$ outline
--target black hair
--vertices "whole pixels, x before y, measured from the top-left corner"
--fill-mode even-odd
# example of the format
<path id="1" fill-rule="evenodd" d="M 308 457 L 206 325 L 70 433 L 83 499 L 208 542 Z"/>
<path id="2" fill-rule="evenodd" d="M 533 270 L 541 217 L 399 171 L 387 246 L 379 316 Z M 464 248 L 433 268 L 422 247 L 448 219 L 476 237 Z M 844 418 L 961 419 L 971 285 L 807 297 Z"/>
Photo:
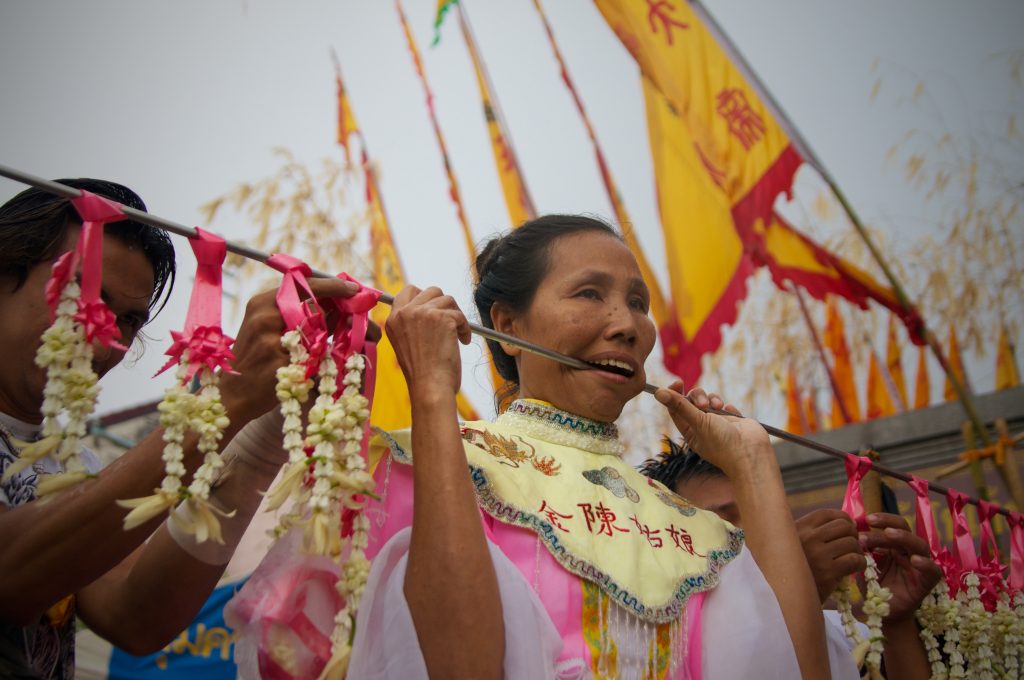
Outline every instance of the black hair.
<path id="1" fill-rule="evenodd" d="M 676 443 L 666 436 L 663 440 L 667 449 L 654 458 L 646 460 L 640 467 L 640 472 L 645 476 L 660 482 L 671 490 L 675 491 L 676 485 L 681 482 L 700 477 L 725 477 L 725 473 L 721 469 L 704 459 L 695 451 Z"/>
<path id="2" fill-rule="evenodd" d="M 59 255 L 70 225 L 82 221 L 69 199 L 33 187 L 19 193 L 0 207 L 0 277 L 14 278 L 16 289 L 23 285 L 31 269 L 40 263 L 52 261 Z M 113 235 L 128 245 L 139 248 L 154 270 L 154 289 L 148 305 L 151 310 L 157 307 L 157 313 L 164 307 L 173 285 L 176 271 L 175 252 L 170 239 L 162 230 L 128 219 L 105 225 L 105 233 Z M 61 184 L 89 191 L 141 211 L 146 211 L 146 206 L 137 194 L 123 185 L 108 181 L 88 178 L 54 180 Z"/>
<path id="3" fill-rule="evenodd" d="M 601 220 L 580 215 L 553 214 L 536 218 L 487 242 L 476 258 L 476 285 L 474 291 L 474 300 L 482 325 L 492 329 L 491 308 L 497 302 L 519 312 L 525 311 L 529 307 L 540 284 L 549 269 L 549 253 L 552 243 L 560 237 L 586 231 L 603 233 L 622 241 L 621 237 L 612 226 Z M 498 342 L 488 339 L 487 343 L 497 372 L 506 381 L 506 387 L 499 391 L 498 400 L 502 400 L 503 394 L 516 391 L 519 379 L 518 371 L 513 357 L 505 353 Z"/>

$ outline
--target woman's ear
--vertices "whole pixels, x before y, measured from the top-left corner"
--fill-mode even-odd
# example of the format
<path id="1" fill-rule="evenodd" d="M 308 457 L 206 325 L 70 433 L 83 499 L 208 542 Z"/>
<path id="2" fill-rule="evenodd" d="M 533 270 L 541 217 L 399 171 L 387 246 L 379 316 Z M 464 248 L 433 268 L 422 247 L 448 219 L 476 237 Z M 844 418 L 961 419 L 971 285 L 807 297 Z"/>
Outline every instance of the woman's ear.
<path id="1" fill-rule="evenodd" d="M 496 302 L 491 305 L 490 316 L 494 329 L 502 333 L 516 337 L 518 337 L 518 326 L 517 322 L 518 316 L 509 306 L 499 302 Z M 521 354 L 520 348 L 505 342 L 500 342 L 502 349 L 509 356 L 516 357 Z"/>

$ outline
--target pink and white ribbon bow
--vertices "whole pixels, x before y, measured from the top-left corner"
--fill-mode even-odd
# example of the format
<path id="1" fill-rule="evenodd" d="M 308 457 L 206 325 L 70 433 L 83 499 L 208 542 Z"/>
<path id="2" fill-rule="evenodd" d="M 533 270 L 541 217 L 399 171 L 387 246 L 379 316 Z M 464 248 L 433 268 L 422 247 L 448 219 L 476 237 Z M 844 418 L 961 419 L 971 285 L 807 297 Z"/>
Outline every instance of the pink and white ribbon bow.
<path id="1" fill-rule="evenodd" d="M 222 298 L 222 268 L 226 255 L 226 244 L 223 238 L 196 227 L 197 235 L 188 239 L 197 260 L 197 270 L 183 332 L 171 332 L 173 343 L 166 353 L 170 358 L 158 374 L 179 363 L 184 352 L 188 351 L 188 367 L 184 382 L 188 382 L 204 366 L 213 371 L 219 369 L 230 370 L 230 363 L 236 358 L 231 348 L 235 339 L 224 334 L 221 328 Z"/>
<path id="2" fill-rule="evenodd" d="M 61 293 L 81 264 L 81 293 L 75 320 L 82 324 L 87 342 L 98 341 L 104 346 L 123 350 L 127 348 L 116 340 L 121 335 L 116 323 L 116 318 L 102 298 L 102 248 L 105 223 L 121 221 L 125 217 L 120 205 L 113 201 L 85 190 L 80 190 L 81 196 L 70 200 L 84 222 L 75 249 L 64 254 L 54 263 L 51 277 L 47 283 L 45 290 L 46 298 L 51 310 L 51 323 L 55 317 Z"/>
<path id="3" fill-rule="evenodd" d="M 279 271 L 284 275 L 276 296 L 277 305 L 284 321 L 286 332 L 297 329 L 301 333 L 303 345 L 309 354 L 306 366 L 306 378 L 312 377 L 318 372 L 321 361 L 327 350 L 328 344 L 328 333 L 324 314 L 317 302 L 308 282 L 308 278 L 313 273 L 308 265 L 295 257 L 277 252 L 266 260 L 266 264 Z M 301 289 L 308 297 L 304 300 L 298 295 Z"/>

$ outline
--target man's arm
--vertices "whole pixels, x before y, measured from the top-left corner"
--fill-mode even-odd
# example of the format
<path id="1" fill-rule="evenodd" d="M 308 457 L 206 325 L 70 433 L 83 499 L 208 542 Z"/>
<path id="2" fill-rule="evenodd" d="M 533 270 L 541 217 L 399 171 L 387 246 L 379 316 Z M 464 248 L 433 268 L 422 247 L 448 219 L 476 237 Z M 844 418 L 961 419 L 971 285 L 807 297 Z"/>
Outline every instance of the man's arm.
<path id="1" fill-rule="evenodd" d="M 53 603 L 82 589 L 124 561 L 160 526 L 160 517 L 130 531 L 123 530 L 124 509 L 116 505 L 117 500 L 150 495 L 163 479 L 162 430 L 157 430 L 97 476 L 49 500 L 31 502 L 17 508 L 0 510 L 0 570 L 6 577 L 0 581 L 0 621 L 24 625 L 33 621 Z M 275 407 L 275 369 L 288 360 L 279 340 L 283 326 L 271 291 L 254 297 L 249 303 L 235 346 L 235 374 L 224 373 L 219 384 L 231 423 L 222 441 L 229 442 L 245 424 Z M 197 589 L 196 597 L 201 604 L 217 581 L 213 571 L 196 565 L 197 573 L 209 573 L 192 584 L 182 576 L 192 575 L 187 554 L 179 549 L 184 558 L 169 551 L 167 564 L 130 560 L 132 573 L 141 567 L 155 582 L 169 579 Z M 316 279 L 309 282 L 318 298 L 353 295 L 355 285 L 336 279 Z M 184 443 L 186 468 L 192 473 L 201 462 L 194 435 L 188 435 Z M 114 573 L 107 582 L 123 583 Z"/>
<path id="2" fill-rule="evenodd" d="M 226 464 L 223 473 L 212 487 L 210 502 L 220 509 L 235 514 L 221 519 L 222 544 L 209 540 L 199 545 L 193 536 L 177 528 L 173 519 L 167 520 L 146 543 L 116 567 L 79 593 L 78 610 L 83 620 L 100 636 L 134 654 L 145 654 L 158 650 L 188 625 L 216 585 L 262 500 L 261 493 L 269 487 L 288 455 L 281 445 L 281 415 L 276 411 L 270 411 L 244 428 L 225 449 Z M 188 507 L 184 505 L 175 510 L 175 515 L 191 515 Z"/>

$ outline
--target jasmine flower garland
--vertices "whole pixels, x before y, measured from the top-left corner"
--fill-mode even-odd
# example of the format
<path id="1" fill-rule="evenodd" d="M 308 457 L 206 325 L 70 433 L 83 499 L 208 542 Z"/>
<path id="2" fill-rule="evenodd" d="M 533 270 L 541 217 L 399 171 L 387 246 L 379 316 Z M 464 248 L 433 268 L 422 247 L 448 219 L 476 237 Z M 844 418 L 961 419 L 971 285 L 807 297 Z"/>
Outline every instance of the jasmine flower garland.
<path id="1" fill-rule="evenodd" d="M 165 391 L 164 396 L 158 406 L 159 422 L 164 431 L 162 437 L 164 444 L 162 459 L 164 463 L 164 476 L 160 488 L 156 489 L 154 495 L 133 499 L 116 501 L 122 507 L 131 508 L 124 521 L 124 530 L 131 530 L 168 510 L 185 498 L 186 489 L 182 480 L 185 475 L 183 441 L 188 428 L 194 397 L 182 383 L 186 382 L 188 366 L 184 356 L 177 368 L 174 382 Z"/>
<path id="2" fill-rule="evenodd" d="M 341 469 L 323 470 L 328 479 L 330 491 L 324 495 L 330 498 L 330 526 L 339 528 L 334 533 L 340 541 L 343 509 L 349 511 L 351 519 L 351 535 L 347 555 L 344 559 L 340 543 L 331 555 L 341 566 L 339 579 L 335 587 L 345 604 L 335 617 L 335 624 L 331 637 L 333 654 L 320 675 L 321 680 L 335 680 L 344 677 L 351 651 L 355 616 L 366 585 L 370 564 L 365 555 L 368 539 L 369 523 L 362 508 L 375 483 L 366 471 L 362 452 L 363 424 L 369 416 L 368 399 L 360 393 L 365 362 L 362 356 L 353 354 L 346 359 L 343 389 L 336 402 L 340 409 L 330 413 L 342 415 L 337 443 L 344 442 L 341 453 L 343 465 Z M 314 485 L 314 494 L 322 479 L 318 478 Z M 309 417 L 312 423 L 315 406 Z"/>
<path id="3" fill-rule="evenodd" d="M 920 627 L 920 636 L 924 645 L 931 670 L 931 680 L 945 680 L 948 674 L 936 635 L 944 635 L 944 615 L 938 604 L 943 594 L 948 598 L 948 587 L 943 579 L 933 589 L 923 600 L 916 613 L 917 621 Z"/>
<path id="4" fill-rule="evenodd" d="M 199 433 L 197 448 L 204 458 L 185 494 L 192 513 L 196 520 L 194 526 L 185 528 L 195 534 L 197 542 L 201 543 L 209 538 L 223 544 L 217 515 L 229 516 L 234 513 L 224 513 L 209 502 L 210 490 L 224 463 L 219 452 L 220 442 L 224 431 L 230 423 L 223 405 L 217 381 L 218 374 L 204 366 L 199 373 L 200 389 L 193 399 L 189 422 L 190 429 Z"/>
<path id="5" fill-rule="evenodd" d="M 311 459 L 313 483 L 308 499 L 309 518 L 305 525 L 306 548 L 311 554 L 335 557 L 341 549 L 340 525 L 341 503 L 341 489 L 334 484 L 338 454 L 337 448 L 344 435 L 345 415 L 343 408 L 333 397 L 337 387 L 337 365 L 329 354 L 323 358 L 320 367 L 319 395 L 308 415 L 306 445 L 313 448 Z"/>
<path id="6" fill-rule="evenodd" d="M 218 374 L 207 367 L 200 368 L 198 373 L 200 388 L 196 394 L 190 393 L 184 385 L 188 378 L 189 364 L 189 350 L 184 350 L 178 365 L 174 382 L 167 390 L 158 408 L 165 445 L 163 455 L 165 474 L 160 487 L 150 496 L 118 501 L 119 505 L 131 509 L 124 521 L 124 530 L 130 530 L 169 510 L 181 501 L 187 502 L 194 521 L 189 522 L 176 515 L 172 518 L 184 530 L 195 535 L 198 544 L 210 539 L 223 544 L 217 515 L 230 516 L 209 503 L 210 489 L 224 464 L 219 452 L 220 441 L 229 423 L 217 383 Z M 186 487 L 183 480 L 185 474 L 183 442 L 185 434 L 190 429 L 200 434 L 197 449 L 204 455 L 204 461 L 196 472 L 190 485 Z"/>
<path id="7" fill-rule="evenodd" d="M 847 576 L 840 581 L 836 589 L 832 594 L 832 598 L 836 603 L 845 634 L 854 647 L 851 651 L 858 669 L 862 666 L 870 643 L 862 637 L 857 627 L 857 621 L 853 614 L 850 593 L 852 577 Z"/>
<path id="8" fill-rule="evenodd" d="M 80 456 L 81 440 L 87 435 L 86 422 L 93 410 L 98 392 L 98 377 L 92 368 L 93 348 L 85 339 L 84 326 L 74 318 L 78 310 L 78 298 L 81 292 L 79 284 L 72 279 L 61 289 L 54 322 L 44 332 L 34 362 L 46 371 L 47 377 L 42 408 L 44 418 L 41 439 L 30 444 L 25 443 L 18 460 L 9 466 L 4 475 L 4 481 L 48 455 L 52 455 L 63 464 L 64 473 L 43 476 L 37 487 L 37 497 L 49 494 L 80 482 L 88 476 Z M 58 418 L 63 411 L 68 415 L 66 425 L 62 426 Z"/>
<path id="9" fill-rule="evenodd" d="M 951 598 L 947 589 L 946 593 L 940 593 L 937 599 L 939 609 L 942 613 L 945 644 L 943 650 L 948 659 L 948 677 L 952 679 L 965 678 L 964 658 L 960 646 L 960 630 L 959 626 L 960 608 L 956 600 Z"/>
<path id="10" fill-rule="evenodd" d="M 282 346 L 289 351 L 289 363 L 276 371 L 277 384 L 276 392 L 283 418 L 282 430 L 284 447 L 289 456 L 284 473 L 276 485 L 267 494 L 269 498 L 268 511 L 276 510 L 288 499 L 300 493 L 308 462 L 304 447 L 302 415 L 302 406 L 308 399 L 314 382 L 306 376 L 306 364 L 310 357 L 302 342 L 302 336 L 298 330 L 290 330 L 281 337 Z M 279 535 L 280 525 L 274 534 Z"/>
<path id="11" fill-rule="evenodd" d="M 994 677 L 992 665 L 993 652 L 990 645 L 989 626 L 989 617 L 980 598 L 980 582 L 977 572 L 968 572 L 964 579 L 965 588 L 958 593 L 957 600 L 960 606 L 960 635 L 961 645 L 973 678 L 981 680 L 990 680 Z"/>
<path id="12" fill-rule="evenodd" d="M 872 680 L 881 680 L 882 676 L 881 671 L 882 655 L 884 647 L 884 637 L 882 633 L 882 620 L 889 615 L 892 594 L 889 589 L 880 585 L 878 578 L 878 571 L 876 561 L 870 553 L 865 553 L 867 564 L 865 572 L 866 597 L 863 610 L 867 617 L 867 624 L 869 631 L 869 641 L 868 652 L 865 659 Z"/>
<path id="13" fill-rule="evenodd" d="M 1017 637 L 1016 622 L 1016 617 L 1010 596 L 1006 591 L 1001 591 L 991 621 L 993 657 L 993 665 L 998 677 L 1018 677 L 1018 647 L 1022 641 Z"/>

